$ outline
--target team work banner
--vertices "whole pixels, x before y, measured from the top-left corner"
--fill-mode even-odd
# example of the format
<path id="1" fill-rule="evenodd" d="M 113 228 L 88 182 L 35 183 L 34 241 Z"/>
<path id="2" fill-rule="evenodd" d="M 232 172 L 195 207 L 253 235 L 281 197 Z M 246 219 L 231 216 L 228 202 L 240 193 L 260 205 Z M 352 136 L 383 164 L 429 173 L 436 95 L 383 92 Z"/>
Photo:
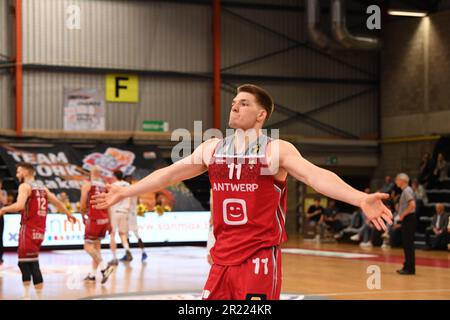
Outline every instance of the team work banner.
<path id="1" fill-rule="evenodd" d="M 98 144 L 92 147 L 76 148 L 68 144 L 33 145 L 29 144 L 11 144 L 5 143 L 0 145 L 0 156 L 8 168 L 11 175 L 15 177 L 17 162 L 28 162 L 36 167 L 36 179 L 42 181 L 49 190 L 58 195 L 64 192 L 68 197 L 67 206 L 74 212 L 78 212 L 81 186 L 88 180 L 88 173 L 94 165 L 101 169 L 103 178 L 107 183 L 112 182 L 114 171 L 119 170 L 125 175 L 131 175 L 134 181 L 141 179 L 155 170 L 167 166 L 156 147 L 149 145 L 142 146 L 129 144 L 115 145 Z M 168 211 L 203 211 L 204 209 L 200 203 L 183 183 L 158 191 L 145 194 L 140 197 L 138 209 L 140 214 L 150 211 L 156 211 L 160 213 Z"/>
<path id="2" fill-rule="evenodd" d="M 8 144 L 0 144 L 0 156 L 8 168 L 11 175 L 15 178 L 16 166 L 18 162 L 26 162 L 32 164 L 36 170 L 36 179 L 42 181 L 49 190 L 57 194 L 65 192 L 73 199 L 79 198 L 81 185 L 86 180 L 86 176 L 79 164 L 79 157 L 74 149 L 69 145 L 64 144 L 56 145 L 24 146 Z"/>

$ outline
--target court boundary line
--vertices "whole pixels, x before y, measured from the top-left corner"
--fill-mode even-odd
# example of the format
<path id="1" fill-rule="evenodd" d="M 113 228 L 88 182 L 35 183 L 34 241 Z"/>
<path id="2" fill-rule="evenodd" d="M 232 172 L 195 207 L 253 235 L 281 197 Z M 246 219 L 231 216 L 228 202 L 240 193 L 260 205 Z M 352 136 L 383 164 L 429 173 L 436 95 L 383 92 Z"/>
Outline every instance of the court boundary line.
<path id="1" fill-rule="evenodd" d="M 381 290 L 362 291 L 356 292 L 343 292 L 333 293 L 311 294 L 302 294 L 306 297 L 326 297 L 337 296 L 360 295 L 366 295 L 379 294 L 402 293 L 443 293 L 447 292 L 450 293 L 450 289 L 419 289 L 417 290 L 385 290 L 387 291 Z M 396 300 L 394 299 L 385 299 L 388 300 Z M 449 294 L 449 298 L 450 300 L 450 296 Z"/>

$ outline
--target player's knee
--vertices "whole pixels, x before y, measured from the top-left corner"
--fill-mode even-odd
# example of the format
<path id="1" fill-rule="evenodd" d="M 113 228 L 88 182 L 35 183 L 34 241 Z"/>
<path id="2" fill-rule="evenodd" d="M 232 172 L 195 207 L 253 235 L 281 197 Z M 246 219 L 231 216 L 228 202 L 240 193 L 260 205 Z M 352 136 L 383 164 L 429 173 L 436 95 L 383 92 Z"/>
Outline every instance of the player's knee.
<path id="1" fill-rule="evenodd" d="M 119 232 L 119 237 L 120 235 L 121 240 L 127 240 L 128 238 L 128 234 L 125 232 Z"/>
<path id="2" fill-rule="evenodd" d="M 86 241 L 84 245 L 84 249 L 88 254 L 92 254 L 95 250 L 94 245 L 91 243 L 87 242 Z"/>
<path id="3" fill-rule="evenodd" d="M 23 282 L 27 282 L 31 281 L 31 275 L 30 262 L 19 262 L 18 265 L 22 275 L 22 280 Z"/>
<path id="4" fill-rule="evenodd" d="M 39 264 L 39 262 L 37 261 L 35 261 L 31 263 L 31 273 L 33 280 L 33 284 L 36 286 L 43 283 L 43 279 Z"/>

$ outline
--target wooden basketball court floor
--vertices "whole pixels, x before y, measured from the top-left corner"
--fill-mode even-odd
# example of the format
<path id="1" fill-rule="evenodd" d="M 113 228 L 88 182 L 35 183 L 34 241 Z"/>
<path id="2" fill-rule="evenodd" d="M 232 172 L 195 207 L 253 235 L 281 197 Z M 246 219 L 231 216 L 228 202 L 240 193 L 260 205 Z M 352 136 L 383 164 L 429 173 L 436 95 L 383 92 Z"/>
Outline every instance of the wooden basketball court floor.
<path id="1" fill-rule="evenodd" d="M 283 246 L 283 272 L 282 299 L 450 299 L 450 251 L 416 251 L 417 268 L 415 276 L 401 276 L 396 274 L 396 270 L 400 268 L 403 260 L 402 249 L 390 249 L 384 250 L 380 248 L 362 249 L 358 245 L 346 244 L 322 244 L 303 241 L 300 237 L 291 237 L 287 244 Z M 203 286 L 210 268 L 205 259 L 206 247 L 179 247 L 154 247 L 146 248 L 149 257 L 146 263 L 140 262 L 140 249 L 131 249 L 135 259 L 130 263 L 120 263 L 105 285 L 85 283 L 82 280 L 89 270 L 90 258 L 81 250 L 47 251 L 41 252 L 40 263 L 45 282 L 42 299 L 200 299 Z M 4 255 L 5 263 L 0 268 L 0 299 L 20 299 L 22 295 L 21 277 L 17 264 L 17 255 L 11 252 Z M 372 274 L 367 272 L 369 266 L 379 266 L 380 274 L 380 288 L 371 288 L 367 286 L 368 279 Z M 109 250 L 103 249 L 103 256 L 108 261 L 111 257 Z M 34 290 L 30 291 L 34 300 Z"/>

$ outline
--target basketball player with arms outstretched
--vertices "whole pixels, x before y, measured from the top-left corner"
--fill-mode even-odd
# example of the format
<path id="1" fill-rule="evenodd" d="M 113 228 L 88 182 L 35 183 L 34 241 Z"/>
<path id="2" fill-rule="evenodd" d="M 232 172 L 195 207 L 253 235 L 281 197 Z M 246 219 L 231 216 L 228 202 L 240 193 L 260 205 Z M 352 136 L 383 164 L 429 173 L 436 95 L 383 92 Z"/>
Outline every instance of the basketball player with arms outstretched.
<path id="1" fill-rule="evenodd" d="M 30 163 L 18 163 L 16 171 L 16 176 L 20 183 L 16 202 L 0 209 L 0 216 L 9 212 L 21 212 L 21 225 L 19 233 L 18 254 L 18 263 L 22 276 L 22 280 L 24 288 L 24 299 L 29 299 L 30 282 L 33 281 L 34 286 L 37 297 L 40 298 L 43 287 L 43 279 L 39 264 L 39 253 L 41 245 L 44 239 L 48 209 L 48 202 L 52 203 L 60 212 L 66 214 L 69 221 L 73 223 L 78 222 L 65 207 L 63 203 L 39 181 L 35 181 L 35 169 Z"/>
<path id="2" fill-rule="evenodd" d="M 388 194 L 379 193 L 369 194 L 354 189 L 332 172 L 321 168 L 307 161 L 291 143 L 278 139 L 272 139 L 262 134 L 262 127 L 273 111 L 274 105 L 271 96 L 263 89 L 254 85 L 244 85 L 239 88 L 230 108 L 229 127 L 237 129 L 235 133 L 221 140 L 215 138 L 205 141 L 189 156 L 167 167 L 155 171 L 134 185 L 124 188 L 108 186 L 109 192 L 98 195 L 95 199 L 96 207 L 107 208 L 124 198 L 158 190 L 183 180 L 192 178 L 208 171 L 212 188 L 213 200 L 213 228 L 216 241 L 210 252 L 213 263 L 203 293 L 203 299 L 279 299 L 281 286 L 281 259 L 280 244 L 287 240 L 284 228 L 286 201 L 286 180 L 288 174 L 310 186 L 323 195 L 360 207 L 370 221 L 379 229 L 386 229 L 385 222 L 392 223 L 392 214 L 381 200 L 389 198 Z"/>
<path id="3" fill-rule="evenodd" d="M 90 282 L 95 282 L 97 270 L 100 266 L 102 277 L 101 283 L 104 284 L 114 269 L 112 265 L 105 264 L 101 254 L 101 240 L 105 237 L 107 232 L 110 232 L 110 224 L 109 213 L 107 209 L 98 209 L 93 207 L 92 198 L 95 195 L 106 191 L 105 184 L 101 177 L 101 172 L 99 168 L 94 166 L 90 172 L 90 181 L 83 184 L 81 189 L 80 208 L 85 226 L 85 238 L 84 249 L 92 257 L 92 270 L 86 277 L 84 280 Z"/>

